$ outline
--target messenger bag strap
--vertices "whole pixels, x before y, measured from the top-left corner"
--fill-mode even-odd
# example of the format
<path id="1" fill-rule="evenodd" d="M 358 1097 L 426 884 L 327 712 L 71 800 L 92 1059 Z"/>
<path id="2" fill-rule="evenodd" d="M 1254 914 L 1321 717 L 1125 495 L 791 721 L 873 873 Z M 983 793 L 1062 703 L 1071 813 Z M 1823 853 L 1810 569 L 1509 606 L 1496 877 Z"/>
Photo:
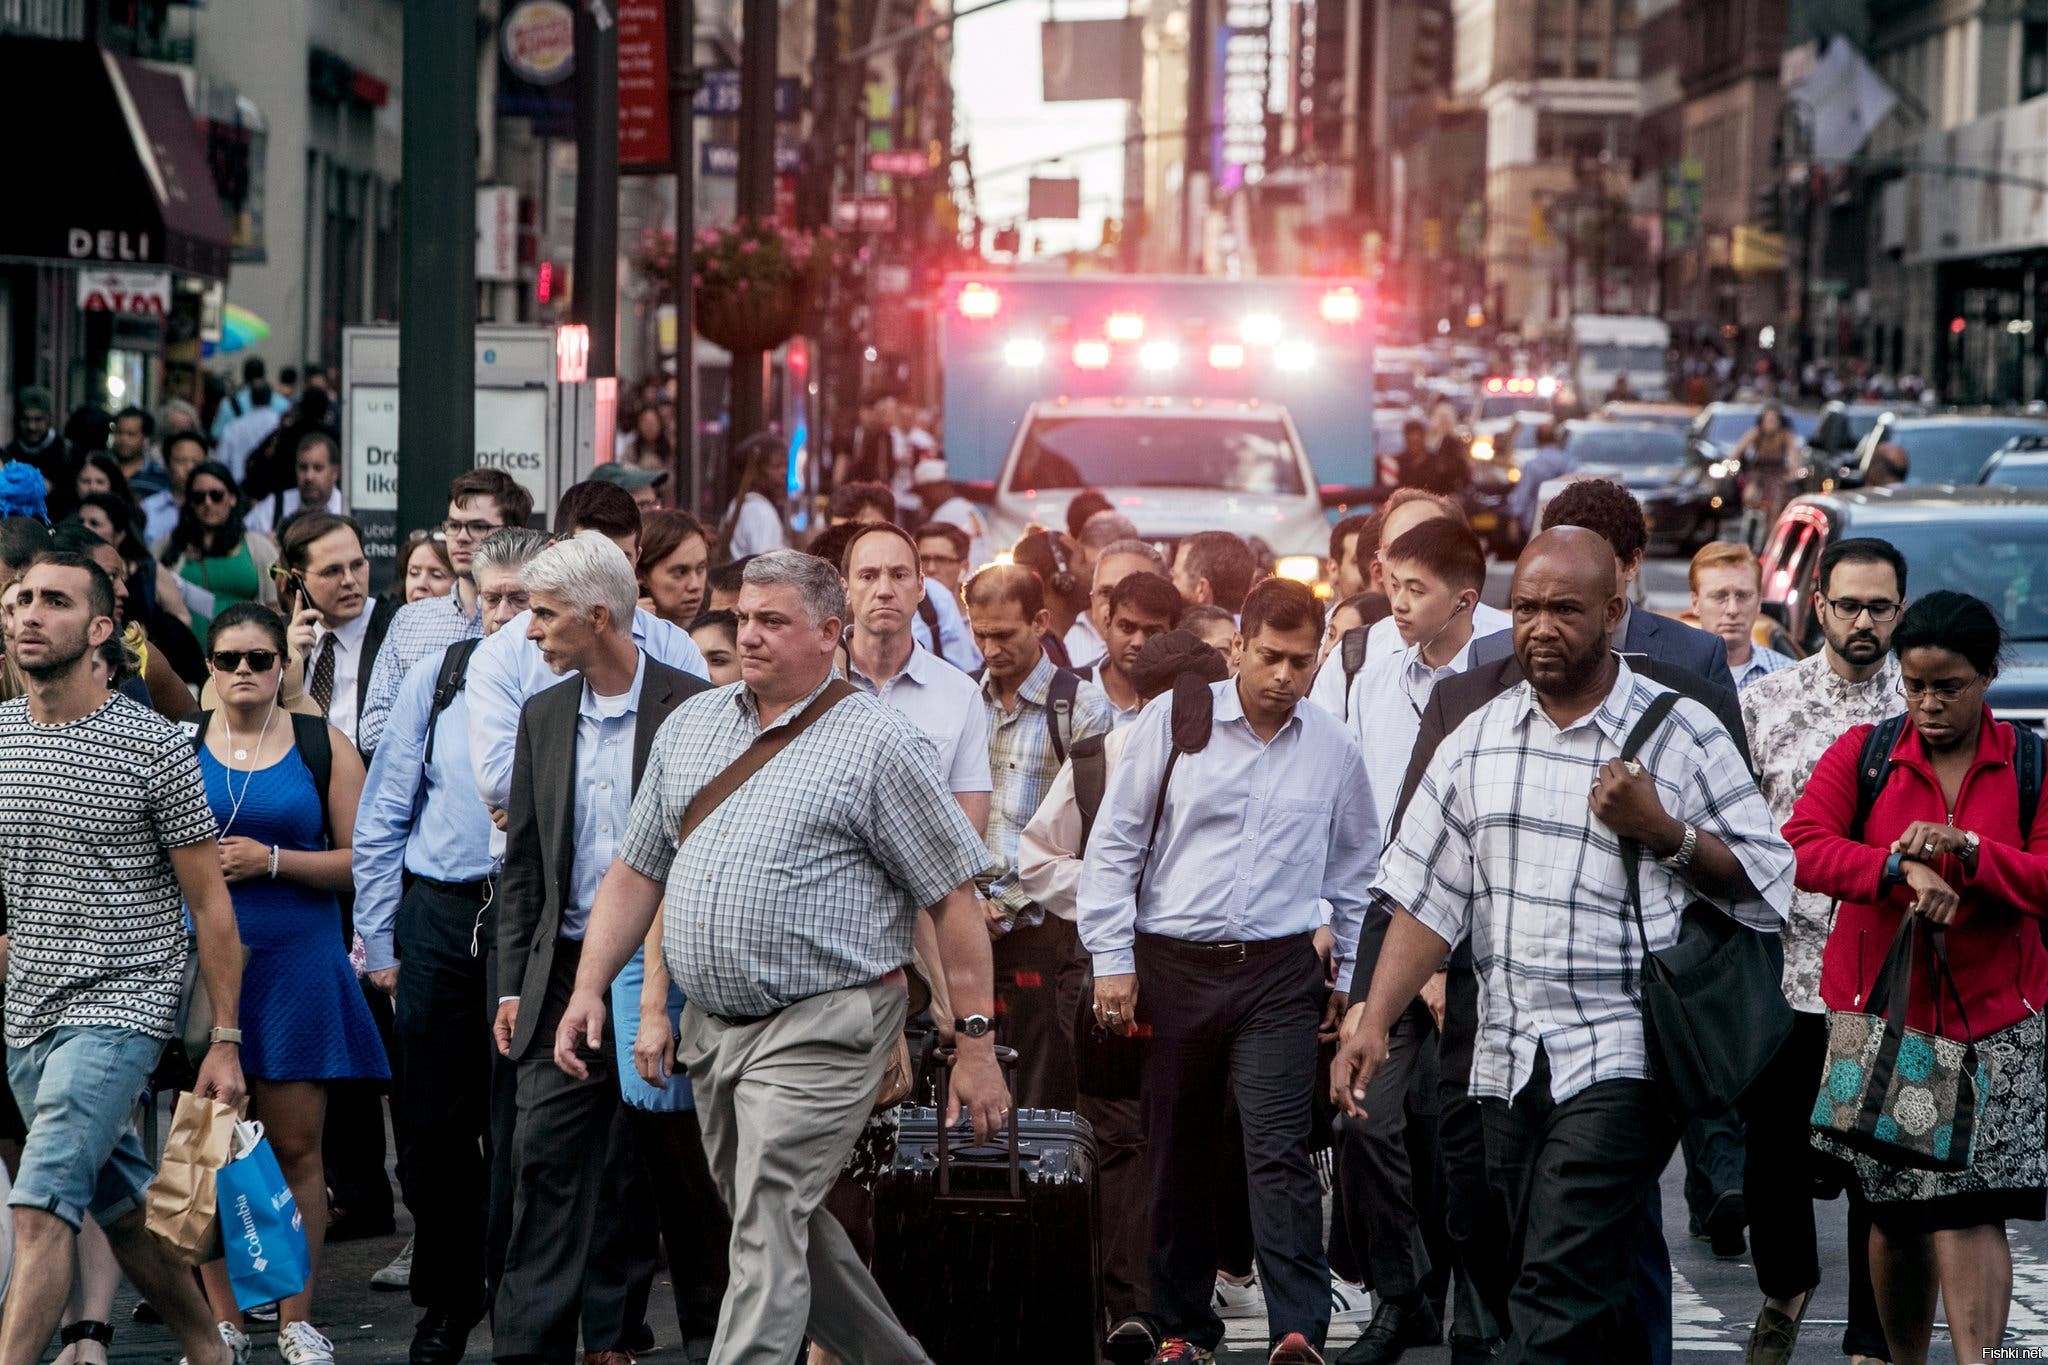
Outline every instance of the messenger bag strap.
<path id="1" fill-rule="evenodd" d="M 1620 758 L 1624 761 L 1634 760 L 1674 708 L 1679 694 L 1667 691 L 1653 698 L 1622 744 Z M 1623 838 L 1620 842 L 1620 855 L 1624 868 L 1629 906 L 1644 959 L 1650 957 L 1641 902 L 1639 861 L 1641 847 L 1633 840 Z"/>
<path id="2" fill-rule="evenodd" d="M 679 848 L 703 822 L 735 792 L 793 742 L 804 731 L 841 701 L 855 693 L 856 689 L 843 679 L 835 678 L 787 725 L 759 734 L 746 749 L 700 790 L 689 802 L 680 825 L 677 841 Z"/>

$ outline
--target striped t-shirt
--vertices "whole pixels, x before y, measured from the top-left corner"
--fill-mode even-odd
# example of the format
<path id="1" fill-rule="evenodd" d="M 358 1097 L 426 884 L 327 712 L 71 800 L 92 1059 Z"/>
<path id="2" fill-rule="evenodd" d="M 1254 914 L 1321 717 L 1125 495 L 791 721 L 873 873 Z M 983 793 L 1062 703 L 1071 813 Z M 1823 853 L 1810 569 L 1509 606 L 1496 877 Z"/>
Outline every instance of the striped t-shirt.
<path id="1" fill-rule="evenodd" d="M 84 718 L 47 726 L 30 720 L 26 698 L 0 704 L 0 897 L 4 897 L 9 948 L 5 1004 L 5 1038 L 11 1046 L 26 1046 L 58 1026 L 114 1026 L 168 1039 L 174 1029 L 186 953 L 181 894 L 168 850 L 214 838 L 216 827 L 191 741 L 178 727 L 118 693 Z"/>

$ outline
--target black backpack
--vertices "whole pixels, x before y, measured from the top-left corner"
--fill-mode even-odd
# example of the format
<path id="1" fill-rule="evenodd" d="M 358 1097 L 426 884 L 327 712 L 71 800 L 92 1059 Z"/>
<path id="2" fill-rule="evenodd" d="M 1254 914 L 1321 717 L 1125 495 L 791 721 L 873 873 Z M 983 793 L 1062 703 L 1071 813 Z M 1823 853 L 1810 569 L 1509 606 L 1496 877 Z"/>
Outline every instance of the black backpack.
<path id="1" fill-rule="evenodd" d="M 1068 669 L 1056 667 L 1049 688 L 1049 703 L 1046 716 L 1048 734 L 1054 753 L 1056 765 L 1067 762 L 1072 743 L 1072 714 L 1082 679 Z M 986 671 L 984 667 L 975 669 L 969 676 L 978 684 L 983 680 Z"/>
<path id="2" fill-rule="evenodd" d="M 482 641 L 480 636 L 461 640 L 449 646 L 444 653 L 430 705 L 422 762 L 423 771 L 432 764 L 439 718 L 465 686 L 467 668 L 471 658 Z"/>
<path id="3" fill-rule="evenodd" d="M 293 727 L 294 742 L 300 757 L 311 774 L 320 804 L 323 837 L 331 828 L 329 809 L 329 788 L 332 763 L 332 753 L 326 720 L 318 716 L 287 712 Z M 213 712 L 200 710 L 185 723 L 196 753 L 202 748 Z"/>
<path id="4" fill-rule="evenodd" d="M 1171 727 L 1174 743 L 1155 807 L 1153 825 L 1154 837 L 1171 769 L 1181 752 L 1197 752 L 1206 747 L 1213 721 L 1213 695 L 1197 676 L 1188 675 L 1193 681 L 1185 688 L 1176 680 Z M 1077 855 L 1085 852 L 1107 786 L 1106 733 L 1089 736 L 1074 742 L 1071 753 L 1075 799 L 1083 827 Z"/>
<path id="5" fill-rule="evenodd" d="M 1875 802 L 1889 780 L 1893 767 L 1892 754 L 1910 718 L 1903 713 L 1889 717 L 1875 726 L 1862 747 L 1859 759 L 1857 804 L 1848 836 L 1860 842 Z M 2016 740 L 2013 766 L 2018 792 L 2022 844 L 2032 831 L 2040 800 L 2048 743 L 2028 726 L 2012 724 Z"/>

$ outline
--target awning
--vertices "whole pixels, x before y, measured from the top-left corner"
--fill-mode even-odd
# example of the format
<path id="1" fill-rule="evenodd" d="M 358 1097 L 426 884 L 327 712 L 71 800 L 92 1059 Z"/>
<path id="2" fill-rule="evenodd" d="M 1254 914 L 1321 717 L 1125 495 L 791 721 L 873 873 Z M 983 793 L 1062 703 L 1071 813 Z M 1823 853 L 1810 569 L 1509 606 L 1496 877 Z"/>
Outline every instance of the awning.
<path id="1" fill-rule="evenodd" d="M 205 146 L 177 77 L 107 53 L 93 44 L 0 36 L 0 125 L 10 129 L 11 181 L 18 187 L 0 221 L 0 257 L 30 258 L 83 266 L 147 264 L 221 281 L 228 275 L 231 236 L 206 159 Z"/>

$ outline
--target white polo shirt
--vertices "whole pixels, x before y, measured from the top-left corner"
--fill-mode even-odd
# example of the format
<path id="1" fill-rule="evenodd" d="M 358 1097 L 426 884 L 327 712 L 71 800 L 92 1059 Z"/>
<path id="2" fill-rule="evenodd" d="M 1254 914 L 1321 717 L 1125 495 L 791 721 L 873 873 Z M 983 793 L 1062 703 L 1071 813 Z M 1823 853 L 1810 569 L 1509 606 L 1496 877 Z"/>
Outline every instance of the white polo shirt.
<path id="1" fill-rule="evenodd" d="M 992 789 L 987 712 L 973 678 L 914 643 L 906 667 L 881 687 L 862 674 L 848 652 L 848 681 L 898 712 L 925 733 L 937 750 L 938 769 L 953 794 L 989 793 Z"/>

